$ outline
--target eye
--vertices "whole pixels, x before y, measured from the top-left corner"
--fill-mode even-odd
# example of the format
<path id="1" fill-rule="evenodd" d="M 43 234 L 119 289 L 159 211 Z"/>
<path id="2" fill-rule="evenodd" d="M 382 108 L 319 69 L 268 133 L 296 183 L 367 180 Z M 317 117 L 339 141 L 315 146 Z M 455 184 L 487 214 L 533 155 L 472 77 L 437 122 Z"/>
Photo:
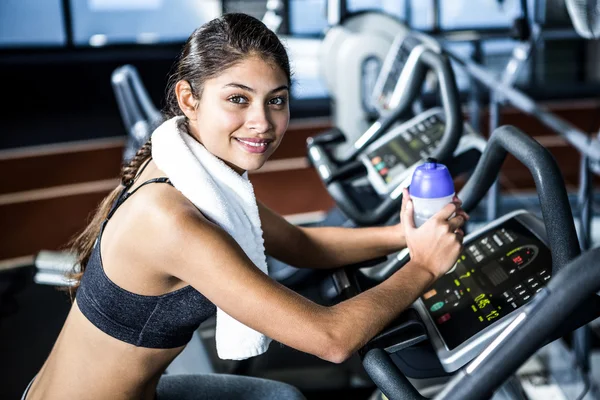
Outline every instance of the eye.
<path id="1" fill-rule="evenodd" d="M 286 104 L 286 98 L 282 96 L 279 96 L 274 98 L 269 101 L 269 104 L 280 106 Z"/>
<path id="2" fill-rule="evenodd" d="M 235 95 L 228 98 L 228 99 L 231 103 L 238 104 L 246 104 L 248 103 L 248 99 L 246 97 L 238 95 Z"/>

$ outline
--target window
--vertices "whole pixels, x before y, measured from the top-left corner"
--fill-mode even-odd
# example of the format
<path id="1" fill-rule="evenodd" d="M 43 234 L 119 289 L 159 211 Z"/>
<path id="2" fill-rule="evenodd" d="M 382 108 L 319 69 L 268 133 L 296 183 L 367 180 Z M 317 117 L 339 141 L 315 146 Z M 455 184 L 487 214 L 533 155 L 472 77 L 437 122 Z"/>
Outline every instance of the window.
<path id="1" fill-rule="evenodd" d="M 72 0 L 71 9 L 73 24 L 73 41 L 75 45 L 84 46 L 100 46 L 114 44 L 149 44 L 171 42 L 182 42 L 200 25 L 220 15 L 222 11 L 221 2 L 217 0 L 190 1 L 180 0 Z"/>
<path id="2" fill-rule="evenodd" d="M 290 24 L 290 32 L 292 35 L 305 36 L 322 36 L 327 27 L 326 4 L 325 0 L 290 0 L 289 6 Z"/>
<path id="3" fill-rule="evenodd" d="M 64 46 L 66 42 L 66 35 L 64 27 L 63 9 L 61 0 L 1 0 L 0 5 L 0 47 L 30 47 Z"/>
<path id="4" fill-rule="evenodd" d="M 442 30 L 465 29 L 506 28 L 511 26 L 514 19 L 522 14 L 520 4 L 520 0 L 504 0 L 502 4 L 495 0 L 480 0 L 476 1 L 468 0 L 440 0 L 440 27 Z"/>
<path id="5" fill-rule="evenodd" d="M 328 91 L 322 78 L 319 55 L 320 43 L 320 39 L 296 38 L 287 38 L 284 42 L 287 48 L 294 75 L 291 94 L 294 99 L 323 98 L 328 96 Z"/>
<path id="6" fill-rule="evenodd" d="M 244 13 L 252 16 L 260 20 L 262 20 L 267 10 L 266 6 L 267 4 L 267 0 L 223 0 L 223 11 L 227 13 Z"/>
<path id="7" fill-rule="evenodd" d="M 327 27 L 327 4 L 326 0 L 289 0 L 290 32 L 293 35 L 310 36 L 322 36 Z M 405 18 L 406 0 L 347 0 L 348 12 L 353 13 L 368 10 L 379 10 L 397 17 L 403 21 Z M 421 0 L 412 0 L 416 2 Z"/>
<path id="8" fill-rule="evenodd" d="M 417 30 L 425 30 L 425 31 L 433 29 L 434 17 L 433 0 L 410 0 L 410 17 L 409 26 Z"/>

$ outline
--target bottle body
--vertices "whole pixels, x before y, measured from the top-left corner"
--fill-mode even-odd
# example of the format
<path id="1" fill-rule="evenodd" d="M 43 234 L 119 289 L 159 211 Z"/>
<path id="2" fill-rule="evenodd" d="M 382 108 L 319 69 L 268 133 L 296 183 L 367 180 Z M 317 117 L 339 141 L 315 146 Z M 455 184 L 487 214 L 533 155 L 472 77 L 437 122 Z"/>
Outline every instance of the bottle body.
<path id="1" fill-rule="evenodd" d="M 423 198 L 414 196 L 410 196 L 413 203 L 414 213 L 414 223 L 417 228 L 424 224 L 426 221 L 439 211 L 445 206 L 451 202 L 454 196 L 454 192 L 447 196 L 435 198 Z"/>

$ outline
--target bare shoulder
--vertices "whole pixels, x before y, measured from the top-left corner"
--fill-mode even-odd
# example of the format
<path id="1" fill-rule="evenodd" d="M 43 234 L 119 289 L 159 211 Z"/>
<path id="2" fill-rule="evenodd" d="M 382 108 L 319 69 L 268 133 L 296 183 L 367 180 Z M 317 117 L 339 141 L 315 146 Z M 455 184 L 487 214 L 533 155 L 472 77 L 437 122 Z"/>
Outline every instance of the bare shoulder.
<path id="1" fill-rule="evenodd" d="M 127 260 L 127 264 L 140 264 L 157 272 L 172 275 L 171 267 L 184 250 L 190 234 L 197 235 L 212 225 L 193 204 L 184 195 L 168 183 L 152 183 L 140 188 L 125 201 L 115 213 L 107 227 L 102 239 L 103 243 L 103 254 L 110 255 L 112 249 L 115 256 Z"/>

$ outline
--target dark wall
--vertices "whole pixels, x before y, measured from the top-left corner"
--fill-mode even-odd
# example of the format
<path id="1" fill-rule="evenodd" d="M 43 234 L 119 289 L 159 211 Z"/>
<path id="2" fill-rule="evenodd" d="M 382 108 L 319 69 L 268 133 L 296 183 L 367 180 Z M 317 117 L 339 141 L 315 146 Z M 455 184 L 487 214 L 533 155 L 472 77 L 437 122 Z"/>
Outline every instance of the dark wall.
<path id="1" fill-rule="evenodd" d="M 136 66 L 145 85 L 156 105 L 160 107 L 169 72 L 179 53 L 180 45 L 160 48 L 143 49 L 135 48 L 74 50 L 55 52 L 50 51 L 12 52 L 0 53 L 0 80 L 5 106 L 0 109 L 0 149 L 126 135 L 124 130 L 111 86 L 111 73 L 119 66 L 129 63 Z"/>

